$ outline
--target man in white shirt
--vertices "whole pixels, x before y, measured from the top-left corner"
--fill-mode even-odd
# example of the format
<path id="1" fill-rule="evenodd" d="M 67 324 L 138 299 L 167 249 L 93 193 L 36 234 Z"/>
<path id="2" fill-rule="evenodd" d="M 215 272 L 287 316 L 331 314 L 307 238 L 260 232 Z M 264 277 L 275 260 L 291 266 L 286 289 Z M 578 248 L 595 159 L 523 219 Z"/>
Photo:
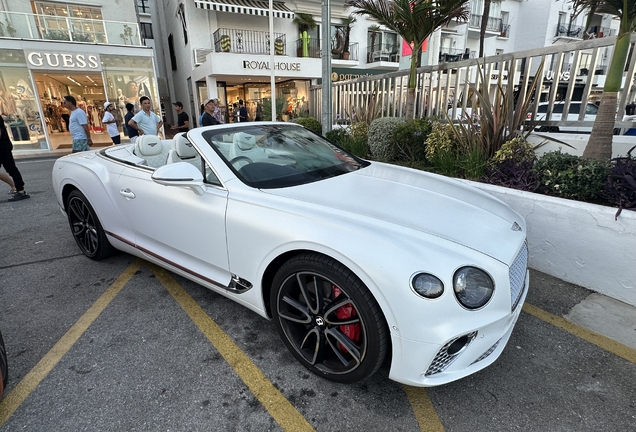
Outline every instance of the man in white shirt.
<path id="1" fill-rule="evenodd" d="M 102 123 L 106 125 L 106 129 L 114 144 L 121 144 L 121 138 L 120 133 L 117 126 L 115 116 L 111 113 L 117 108 L 110 102 L 104 102 L 104 115 Z"/>
<path id="2" fill-rule="evenodd" d="M 163 122 L 155 113 L 151 111 L 151 100 L 146 96 L 142 96 L 140 99 L 142 110 L 140 111 L 129 121 L 128 125 L 139 132 L 140 136 L 145 134 L 150 135 L 158 135 L 160 129 L 163 124 Z"/>

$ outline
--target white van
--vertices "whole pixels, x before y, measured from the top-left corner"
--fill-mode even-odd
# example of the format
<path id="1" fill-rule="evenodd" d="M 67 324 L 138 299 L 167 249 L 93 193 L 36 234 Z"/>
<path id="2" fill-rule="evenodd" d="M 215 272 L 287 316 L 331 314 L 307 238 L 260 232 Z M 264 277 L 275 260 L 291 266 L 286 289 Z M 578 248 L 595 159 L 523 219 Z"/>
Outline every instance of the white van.
<path id="1" fill-rule="evenodd" d="M 592 127 L 590 126 L 540 126 L 538 131 L 545 132 L 572 132 L 591 133 Z M 578 121 L 578 119 L 581 107 L 581 101 L 571 101 L 569 107 L 569 111 L 566 121 Z M 584 121 L 594 121 L 598 112 L 598 107 L 589 101 L 586 105 L 585 110 Z M 564 106 L 564 102 L 555 102 L 552 109 L 551 121 L 558 121 L 562 120 L 562 115 Z M 548 102 L 539 103 L 536 120 L 544 120 L 546 117 Z"/>

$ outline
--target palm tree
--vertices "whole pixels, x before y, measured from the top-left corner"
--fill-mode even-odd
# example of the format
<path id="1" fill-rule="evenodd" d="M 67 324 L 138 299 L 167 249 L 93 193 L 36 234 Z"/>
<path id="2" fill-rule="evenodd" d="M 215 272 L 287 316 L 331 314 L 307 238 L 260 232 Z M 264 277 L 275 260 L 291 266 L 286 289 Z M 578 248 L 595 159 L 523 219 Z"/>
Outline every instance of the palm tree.
<path id="1" fill-rule="evenodd" d="M 491 4 L 491 0 L 484 0 L 483 12 L 482 14 L 480 26 L 480 35 L 479 56 L 480 58 L 484 56 L 484 41 L 490 12 Z"/>
<path id="2" fill-rule="evenodd" d="M 587 25 L 591 22 L 591 15 L 595 13 L 613 15 L 620 19 L 620 25 L 610 64 L 607 73 L 598 113 L 596 117 L 590 138 L 582 156 L 599 160 L 607 160 L 611 158 L 613 132 L 617 106 L 617 96 L 621 86 L 623 73 L 629 49 L 631 33 L 636 29 L 636 0 L 570 0 L 576 11 L 587 10 L 588 14 Z"/>
<path id="3" fill-rule="evenodd" d="M 468 20 L 469 12 L 466 6 L 470 0 L 347 0 L 344 7 L 352 7 L 356 9 L 352 14 L 366 15 L 374 19 L 403 38 L 412 48 L 412 54 L 408 85 L 406 112 L 407 118 L 414 118 L 414 109 L 417 71 L 419 56 L 422 51 L 422 44 L 436 29 L 447 24 L 454 19 L 464 21 Z"/>

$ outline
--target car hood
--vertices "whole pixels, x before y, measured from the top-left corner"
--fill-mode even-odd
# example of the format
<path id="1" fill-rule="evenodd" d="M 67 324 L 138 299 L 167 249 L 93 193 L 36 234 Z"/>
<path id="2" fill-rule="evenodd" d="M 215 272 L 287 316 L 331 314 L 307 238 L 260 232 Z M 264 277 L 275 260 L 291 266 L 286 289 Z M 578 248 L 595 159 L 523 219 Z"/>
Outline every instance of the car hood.
<path id="1" fill-rule="evenodd" d="M 522 217 L 499 200 L 477 189 L 452 179 L 424 172 L 381 163 L 374 163 L 357 171 L 313 183 L 287 188 L 263 190 L 267 193 L 310 203 L 395 224 L 442 238 L 481 252 L 507 264 L 511 262 L 525 237 L 525 222 Z"/>

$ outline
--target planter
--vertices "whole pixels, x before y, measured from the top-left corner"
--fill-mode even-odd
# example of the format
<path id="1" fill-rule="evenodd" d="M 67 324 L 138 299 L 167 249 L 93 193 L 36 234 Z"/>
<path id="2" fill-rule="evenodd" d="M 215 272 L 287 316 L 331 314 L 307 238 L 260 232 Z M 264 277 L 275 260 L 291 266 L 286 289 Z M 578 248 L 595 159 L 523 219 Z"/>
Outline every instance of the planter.
<path id="1" fill-rule="evenodd" d="M 350 52 L 343 52 L 342 55 L 342 59 L 345 60 L 349 60 L 350 56 Z"/>
<path id="2" fill-rule="evenodd" d="M 529 267 L 592 290 L 629 304 L 636 307 L 636 212 L 625 209 L 615 221 L 616 208 L 608 207 L 553 197 L 480 183 L 464 181 L 500 199 L 525 218 L 527 225 L 527 235 L 529 250 Z"/>

